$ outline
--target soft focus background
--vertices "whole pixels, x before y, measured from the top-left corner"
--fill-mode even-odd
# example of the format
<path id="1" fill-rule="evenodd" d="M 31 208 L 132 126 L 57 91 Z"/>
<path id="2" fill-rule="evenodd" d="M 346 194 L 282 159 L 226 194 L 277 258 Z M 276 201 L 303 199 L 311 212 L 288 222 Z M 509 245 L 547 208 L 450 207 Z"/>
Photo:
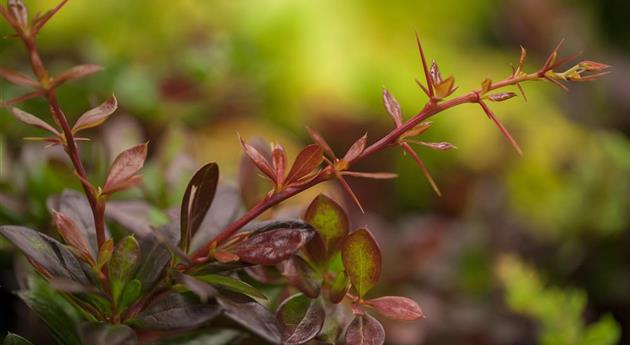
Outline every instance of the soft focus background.
<path id="1" fill-rule="evenodd" d="M 536 70 L 556 43 L 566 37 L 564 53 L 585 52 L 582 57 L 615 65 L 613 74 L 593 83 L 573 85 L 569 94 L 543 82 L 524 85 L 530 102 L 517 98 L 494 107 L 526 152 L 520 158 L 478 108 L 469 104 L 436 116 L 426 140 L 451 142 L 460 148 L 449 152 L 419 151 L 445 195 L 437 197 L 411 160 L 393 149 L 362 164 L 363 170 L 399 172 L 400 178 L 391 182 L 356 181 L 352 183 L 368 211 L 364 217 L 347 201 L 355 226 L 369 224 L 384 249 L 385 269 L 379 292 L 411 296 L 423 307 L 427 319 L 411 323 L 386 323 L 389 344 L 630 344 L 630 109 L 630 2 L 617 0 L 493 0 L 389 1 L 363 0 L 139 0 L 73 1 L 41 32 L 40 49 L 51 70 L 60 71 L 76 63 L 99 63 L 106 71 L 60 89 L 60 100 L 72 119 L 114 92 L 122 107 L 104 128 L 92 134 L 99 139 L 81 146 L 94 180 L 102 178 L 109 160 L 124 147 L 149 139 L 151 159 L 142 192 L 160 210 L 177 204 L 183 185 L 194 168 L 211 159 L 220 163 L 224 182 L 236 182 L 240 155 L 236 132 L 249 139 L 256 137 L 283 142 L 291 152 L 309 141 L 304 126 L 317 127 L 340 153 L 366 130 L 373 141 L 392 127 L 382 105 L 381 90 L 386 86 L 398 99 L 408 117 L 416 113 L 427 100 L 413 81 L 422 76 L 413 33 L 420 33 L 428 58 L 438 60 L 443 74 L 453 74 L 462 91 L 477 87 L 486 76 L 497 80 L 508 75 L 522 45 L 529 49 L 528 71 Z M 68 186 L 78 187 L 59 150 L 44 150 L 41 144 L 25 143 L 20 138 L 38 133 L 17 122 L 3 109 L 0 113 L 0 224 L 28 224 L 44 230 L 51 227 L 44 199 Z M 17 288 L 12 272 L 21 265 L 0 238 L 0 335 L 6 330 L 46 338 L 46 330 L 10 292 Z M 15 39 L 0 40 L 0 65 L 28 70 L 23 49 Z M 44 102 L 34 101 L 22 106 L 35 114 L 47 114 Z M 9 98 L 21 91 L 3 82 L 0 86 L 0 97 Z M 55 1 L 32 0 L 26 3 L 41 10 L 54 6 Z M 299 210 L 312 194 L 290 203 Z M 326 187 L 330 195 L 341 195 L 333 183 Z M 2 23 L 0 33 L 6 35 L 9 29 Z"/>

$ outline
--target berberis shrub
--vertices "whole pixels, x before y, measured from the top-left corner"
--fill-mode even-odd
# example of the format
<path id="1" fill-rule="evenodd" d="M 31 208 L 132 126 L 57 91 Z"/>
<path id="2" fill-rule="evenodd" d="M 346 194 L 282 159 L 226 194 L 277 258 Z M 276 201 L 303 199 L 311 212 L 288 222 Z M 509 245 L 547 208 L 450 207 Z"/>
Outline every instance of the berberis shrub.
<path id="1" fill-rule="evenodd" d="M 406 297 L 368 295 L 381 276 L 381 251 L 368 228 L 353 229 L 343 208 L 324 194 L 314 198 L 301 219 L 283 219 L 261 222 L 256 219 L 266 210 L 318 184 L 335 179 L 362 211 L 362 206 L 345 179 L 352 178 L 385 179 L 397 177 L 394 173 L 354 171 L 355 164 L 386 148 L 400 148 L 414 160 L 437 194 L 439 189 L 412 145 L 421 145 L 441 152 L 454 147 L 446 142 L 424 142 L 421 136 L 432 127 L 428 119 L 449 108 L 475 102 L 520 154 L 521 148 L 489 107 L 494 102 L 505 102 L 517 94 L 502 90 L 515 86 L 525 99 L 521 83 L 544 80 L 564 88 L 567 82 L 590 81 L 603 74 L 608 65 L 585 60 L 562 72 L 556 70 L 573 58 L 559 58 L 557 46 L 539 70 L 529 73 L 524 70 L 526 49 L 508 77 L 500 81 L 483 80 L 478 89 L 453 97 L 457 88 L 453 76 L 443 77 L 436 62 L 428 64 L 418 39 L 418 46 L 425 80 L 417 83 L 429 99 L 418 113 L 406 118 L 395 98 L 387 90 L 383 91 L 384 107 L 394 124 L 389 134 L 371 141 L 364 134 L 342 156 L 334 152 L 317 130 L 307 129 L 314 143 L 304 147 L 290 163 L 282 144 L 259 145 L 240 139 L 246 159 L 241 172 L 241 195 L 248 195 L 251 178 L 269 179 L 273 187 L 244 212 L 226 211 L 234 197 L 219 182 L 219 167 L 213 162 L 200 167 L 190 180 L 181 203 L 181 212 L 166 226 L 154 227 L 108 202 L 112 195 L 142 184 L 141 171 L 149 148 L 145 142 L 121 152 L 114 160 L 104 181 L 90 181 L 79 152 L 84 130 L 100 126 L 117 111 L 117 99 L 113 96 L 81 115 L 74 124 L 69 123 L 57 96 L 57 89 L 67 83 L 102 70 L 98 65 L 80 65 L 57 74 L 46 69 L 36 44 L 37 35 L 67 1 L 32 19 L 21 0 L 9 0 L 7 6 L 0 6 L 0 14 L 24 45 L 33 75 L 0 67 L 0 76 L 26 91 L 21 96 L 1 102 L 22 123 L 47 131 L 47 136 L 27 139 L 63 147 L 83 188 L 82 193 L 71 190 L 49 198 L 49 209 L 58 233 L 55 238 L 33 229 L 8 225 L 0 227 L 0 233 L 24 254 L 36 272 L 29 278 L 29 287 L 18 295 L 44 320 L 59 344 L 99 344 L 174 343 L 195 338 L 212 344 L 231 343 L 247 337 L 271 343 L 302 344 L 315 340 L 322 343 L 384 344 L 386 332 L 373 314 L 403 322 L 422 319 L 424 314 L 416 302 Z M 20 110 L 16 105 L 41 96 L 48 103 L 52 120 Z M 283 284 L 284 292 L 273 297 L 263 293 L 266 284 Z M 212 232 L 203 225 L 206 219 L 225 225 L 220 232 Z M 128 233 L 108 232 L 110 221 L 124 226 Z M 28 344 L 26 340 L 10 334 L 4 344 Z"/>

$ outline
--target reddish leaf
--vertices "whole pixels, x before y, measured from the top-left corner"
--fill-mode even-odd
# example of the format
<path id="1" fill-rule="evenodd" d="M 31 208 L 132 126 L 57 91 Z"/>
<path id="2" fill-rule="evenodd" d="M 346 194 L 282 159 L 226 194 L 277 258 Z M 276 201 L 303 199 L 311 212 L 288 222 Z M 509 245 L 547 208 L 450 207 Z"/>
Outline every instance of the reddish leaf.
<path id="1" fill-rule="evenodd" d="M 54 128 L 46 122 L 31 114 L 21 110 L 17 108 L 11 108 L 11 112 L 16 118 L 24 123 L 47 131 L 58 136 L 62 135 Z"/>
<path id="2" fill-rule="evenodd" d="M 349 221 L 345 212 L 341 206 L 327 196 L 320 194 L 311 203 L 305 212 L 304 219 L 307 223 L 314 227 L 317 233 L 317 238 L 309 242 L 306 247 L 309 256 L 319 263 L 324 263 L 328 261 L 333 253 L 338 250 L 344 237 L 349 233 Z M 324 246 L 321 251 L 318 247 L 320 243 Z"/>
<path id="3" fill-rule="evenodd" d="M 367 134 L 365 134 L 355 142 L 350 148 L 345 155 L 343 159 L 343 160 L 347 162 L 351 162 L 355 160 L 365 149 L 367 141 Z"/>
<path id="4" fill-rule="evenodd" d="M 513 92 L 503 92 L 505 93 L 501 93 L 491 94 L 487 96 L 489 100 L 496 102 L 500 102 L 508 100 L 516 96 L 517 95 Z"/>
<path id="5" fill-rule="evenodd" d="M 0 107 L 9 107 L 11 106 L 25 101 L 39 96 L 44 95 L 44 91 L 40 90 L 18 96 L 15 97 L 5 101 L 0 102 Z"/>
<path id="6" fill-rule="evenodd" d="M 310 298 L 318 298 L 320 291 L 320 282 L 315 279 L 316 274 L 306 261 L 297 255 L 293 255 L 290 259 L 283 261 L 280 265 L 281 272 L 286 277 L 290 284 L 296 288 L 305 295 Z"/>
<path id="7" fill-rule="evenodd" d="M 103 188 L 103 194 L 110 194 L 116 191 L 128 188 L 139 183 L 139 176 L 135 176 L 143 166 L 147 155 L 147 148 L 148 144 L 144 143 L 133 147 L 120 153 L 113 162 Z"/>
<path id="8" fill-rule="evenodd" d="M 72 129 L 72 133 L 76 133 L 82 130 L 95 127 L 100 125 L 106 121 L 113 113 L 117 108 L 118 104 L 116 99 L 113 95 L 97 107 L 86 112 L 78 119 Z"/>
<path id="9" fill-rule="evenodd" d="M 383 327 L 380 322 L 368 314 L 356 316 L 347 329 L 345 337 L 345 345 L 380 345 L 384 344 L 385 338 L 385 332 Z"/>
<path id="10" fill-rule="evenodd" d="M 201 225 L 209 208 L 212 204 L 218 183 L 219 175 L 218 165 L 215 163 L 208 163 L 197 171 L 193 176 L 188 185 L 183 198 L 180 217 L 181 227 L 180 247 L 186 252 L 188 252 L 192 238 Z"/>
<path id="11" fill-rule="evenodd" d="M 66 71 L 63 72 L 53 79 L 53 87 L 56 87 L 68 81 L 78 79 L 84 77 L 102 70 L 101 66 L 93 64 L 88 64 L 82 65 L 75 66 Z"/>
<path id="12" fill-rule="evenodd" d="M 225 263 L 227 263 L 237 261 L 240 259 L 237 255 L 229 252 L 221 251 L 215 251 L 213 254 L 215 259 L 220 262 Z"/>
<path id="13" fill-rule="evenodd" d="M 39 83 L 28 76 L 20 72 L 3 68 L 0 68 L 0 77 L 1 77 L 14 84 L 20 86 L 25 86 L 35 88 L 39 88 Z"/>
<path id="14" fill-rule="evenodd" d="M 365 303 L 375 309 L 381 314 L 386 317 L 395 320 L 400 320 L 407 321 L 416 320 L 424 316 L 422 311 L 416 302 L 408 298 L 396 296 L 385 296 L 379 298 L 367 300 Z"/>
<path id="15" fill-rule="evenodd" d="M 76 250 L 85 261 L 91 264 L 95 264 L 91 255 L 87 241 L 83 234 L 72 219 L 62 213 L 53 211 L 53 219 L 60 234 L 66 243 Z"/>
<path id="16" fill-rule="evenodd" d="M 28 26 L 28 11 L 22 0 L 7 0 L 7 6 L 10 12 L 12 19 L 16 21 L 19 26 L 24 29 Z"/>
<path id="17" fill-rule="evenodd" d="M 399 104 L 392 94 L 386 89 L 383 89 L 383 95 L 385 108 L 397 127 L 401 126 L 403 122 L 402 116 L 402 112 Z"/>
<path id="18" fill-rule="evenodd" d="M 410 140 L 408 138 L 407 142 L 413 143 L 424 146 L 437 151 L 447 151 L 453 149 L 457 149 L 457 147 L 450 143 L 446 142 L 426 142 L 422 141 Z"/>
<path id="19" fill-rule="evenodd" d="M 319 333 L 323 326 L 326 316 L 325 312 L 321 304 L 318 300 L 312 300 L 299 293 L 288 298 L 281 303 L 276 314 L 281 330 L 284 345 L 300 344 L 304 344 L 313 339 Z"/>
<path id="20" fill-rule="evenodd" d="M 333 151 L 323 137 L 315 130 L 309 127 L 306 127 L 308 133 L 315 143 L 321 147 L 324 151 L 326 153 L 331 157 L 329 158 L 334 158 L 335 156 L 334 152 Z"/>
<path id="21" fill-rule="evenodd" d="M 286 153 L 283 146 L 279 144 L 272 144 L 272 164 L 275 172 L 277 184 L 281 184 L 284 182 L 284 178 L 286 171 L 287 160 Z"/>
<path id="22" fill-rule="evenodd" d="M 273 169 L 269 163 L 261 153 L 257 149 L 250 145 L 245 143 L 243 139 L 240 137 L 241 144 L 245 153 L 249 158 L 258 168 L 262 172 L 272 181 L 275 183 L 277 183 L 276 175 Z"/>
<path id="23" fill-rule="evenodd" d="M 57 6 L 51 10 L 47 11 L 44 15 L 34 18 L 32 30 L 33 34 L 37 34 L 46 23 L 66 4 L 68 0 L 62 0 Z"/>
<path id="24" fill-rule="evenodd" d="M 275 265 L 287 259 L 302 248 L 312 237 L 314 233 L 313 229 L 300 228 L 298 229 L 277 229 L 255 234 L 238 244 L 234 249 L 235 254 L 238 255 L 243 262 L 254 264 L 269 265 Z"/>
<path id="25" fill-rule="evenodd" d="M 286 185 L 296 182 L 312 173 L 323 161 L 323 153 L 322 148 L 318 145 L 312 144 L 305 147 L 297 156 L 287 176 L 286 181 Z"/>
<path id="26" fill-rule="evenodd" d="M 372 287 L 373 287 L 380 278 L 381 270 L 381 252 L 377 243 L 367 229 L 363 228 L 356 231 L 348 235 L 343 242 L 341 250 L 343 264 L 352 284 L 361 299 Z"/>

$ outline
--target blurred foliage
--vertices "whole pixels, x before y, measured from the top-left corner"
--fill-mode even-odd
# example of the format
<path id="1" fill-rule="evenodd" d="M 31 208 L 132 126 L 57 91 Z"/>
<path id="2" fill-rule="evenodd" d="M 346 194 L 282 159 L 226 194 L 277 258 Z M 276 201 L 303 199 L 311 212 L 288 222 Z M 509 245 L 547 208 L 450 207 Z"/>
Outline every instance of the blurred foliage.
<path id="1" fill-rule="evenodd" d="M 589 325 L 584 324 L 583 315 L 587 302 L 587 298 L 583 291 L 575 289 L 562 289 L 546 286 L 533 268 L 524 264 L 517 258 L 510 256 L 504 256 L 497 265 L 498 274 L 506 290 L 506 300 L 509 307 L 518 313 L 532 317 L 540 324 L 539 343 L 543 345 L 562 345 L 566 344 L 595 345 L 613 345 L 618 343 L 620 336 L 620 327 L 609 314 Z"/>

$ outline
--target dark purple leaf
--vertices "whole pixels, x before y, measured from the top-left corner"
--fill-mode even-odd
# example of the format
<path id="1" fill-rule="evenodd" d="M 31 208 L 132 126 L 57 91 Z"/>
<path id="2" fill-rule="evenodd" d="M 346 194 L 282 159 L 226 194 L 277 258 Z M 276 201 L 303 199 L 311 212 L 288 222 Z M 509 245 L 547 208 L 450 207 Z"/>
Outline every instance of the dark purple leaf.
<path id="1" fill-rule="evenodd" d="M 378 311 L 382 315 L 390 319 L 407 321 L 416 320 L 424 316 L 422 311 L 416 302 L 408 298 L 396 296 L 385 296 L 383 297 L 367 300 L 365 303 Z"/>
<path id="2" fill-rule="evenodd" d="M 277 344 L 281 342 L 281 334 L 275 316 L 266 308 L 262 305 L 248 298 L 241 295 L 222 295 L 217 297 L 217 301 L 223 308 L 223 312 L 225 316 L 251 332 L 273 344 Z"/>
<path id="3" fill-rule="evenodd" d="M 206 303 L 210 297 L 217 295 L 217 290 L 211 285 L 195 277 L 179 273 L 175 275 L 176 280 L 182 284 L 192 292 L 196 294 L 200 298 L 201 302 Z"/>
<path id="4" fill-rule="evenodd" d="M 325 320 L 326 316 L 324 309 L 319 300 L 312 300 L 301 294 L 296 294 L 283 301 L 276 312 L 276 316 L 282 332 L 283 344 L 287 345 L 300 344 L 304 344 L 317 336 L 321 330 Z"/>
<path id="5" fill-rule="evenodd" d="M 385 338 L 385 332 L 383 327 L 380 322 L 368 314 L 356 316 L 347 329 L 345 337 L 345 345 L 380 345 L 384 344 Z"/>
<path id="6" fill-rule="evenodd" d="M 293 255 L 290 259 L 283 261 L 280 265 L 282 273 L 287 279 L 291 285 L 298 289 L 305 295 L 310 298 L 318 298 L 320 291 L 320 282 L 317 274 L 304 259 L 297 255 Z"/>
<path id="7" fill-rule="evenodd" d="M 175 293 L 170 293 L 164 295 L 156 300 L 145 310 L 140 313 L 132 322 L 136 326 L 143 329 L 156 330 L 173 330 L 183 328 L 191 328 L 199 326 L 214 318 L 220 314 L 220 307 L 214 303 L 208 304 L 202 304 L 195 298 L 189 298 L 183 295 Z"/>
<path id="8" fill-rule="evenodd" d="M 310 228 L 293 228 L 295 229 L 284 228 L 272 230 L 254 234 L 252 236 L 241 242 L 234 248 L 234 253 L 240 257 L 241 261 L 253 264 L 270 265 L 274 265 L 282 261 L 287 259 L 302 248 L 314 235 L 314 231 Z"/>
<path id="9" fill-rule="evenodd" d="M 181 234 L 180 247 L 186 252 L 188 252 L 192 238 L 202 223 L 213 201 L 217 187 L 219 176 L 219 171 L 217 163 L 208 163 L 196 172 L 189 183 L 183 198 L 180 217 L 181 225 Z"/>
<path id="10" fill-rule="evenodd" d="M 213 238 L 230 223 L 235 220 L 241 210 L 242 206 L 238 189 L 232 186 L 219 184 L 214 197 L 218 202 L 213 203 L 208 210 L 199 228 L 193 237 L 190 248 L 193 252 L 207 243 Z"/>
<path id="11" fill-rule="evenodd" d="M 83 344 L 98 345 L 133 345 L 137 344 L 137 336 L 134 330 L 125 325 L 113 325 L 106 323 L 89 322 L 91 323 L 84 323 L 79 326 L 79 334 Z"/>

